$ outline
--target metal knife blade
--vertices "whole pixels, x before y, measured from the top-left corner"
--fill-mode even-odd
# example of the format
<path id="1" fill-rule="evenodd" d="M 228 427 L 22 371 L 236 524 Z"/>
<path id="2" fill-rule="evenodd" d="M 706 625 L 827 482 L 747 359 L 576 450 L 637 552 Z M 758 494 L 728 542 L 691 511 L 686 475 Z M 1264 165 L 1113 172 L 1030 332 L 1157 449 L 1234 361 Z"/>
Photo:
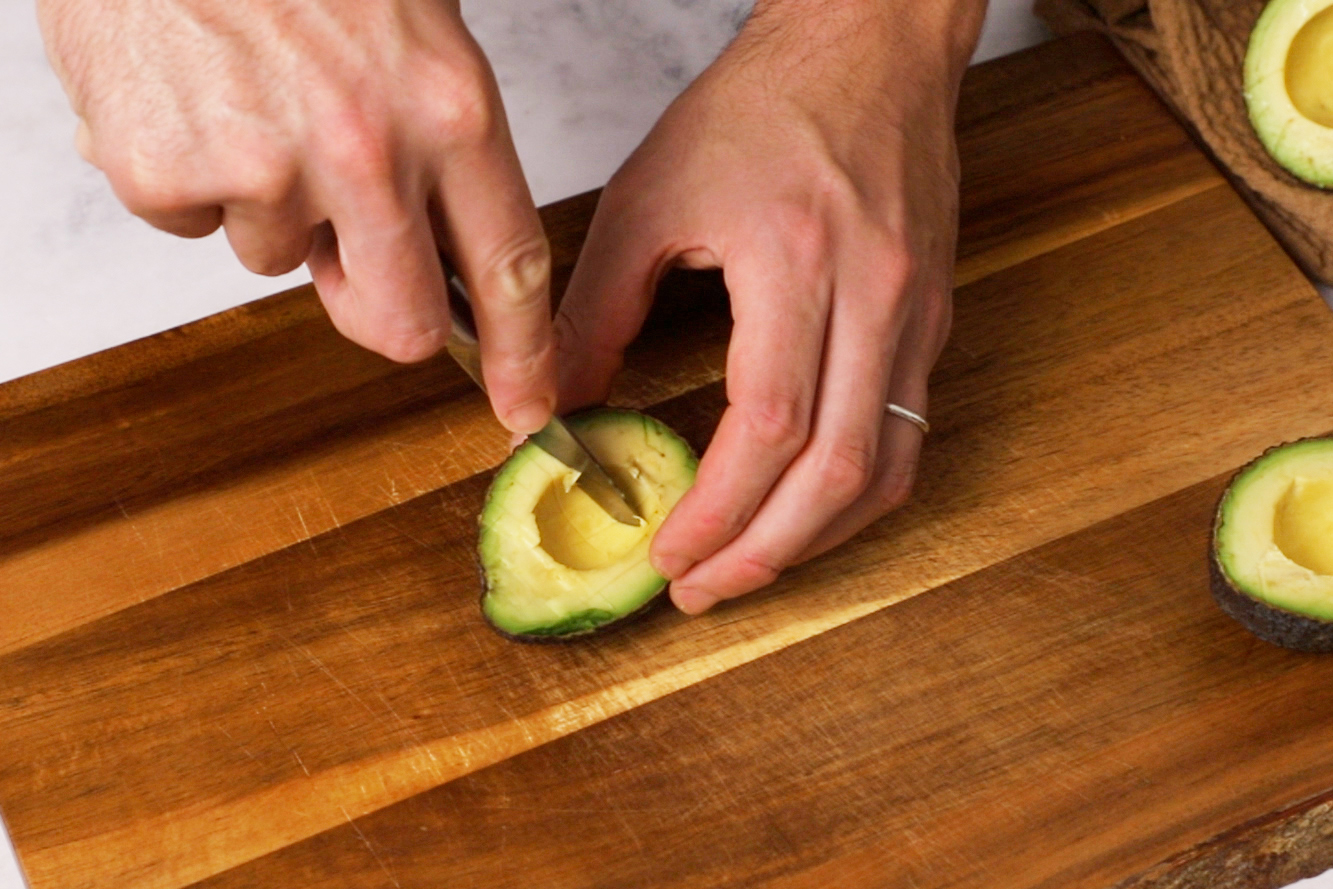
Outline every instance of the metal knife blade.
<path id="1" fill-rule="evenodd" d="M 575 484 L 616 521 L 631 526 L 639 526 L 643 521 L 636 513 L 624 493 L 586 447 L 559 417 L 553 416 L 544 428 L 529 436 L 529 440 L 556 459 L 578 473 Z M 469 305 L 466 290 L 457 276 L 449 276 L 448 287 L 450 292 L 451 330 L 447 345 L 448 352 L 481 389 L 485 391 L 481 370 L 479 346 L 473 321 L 464 310 Z"/>

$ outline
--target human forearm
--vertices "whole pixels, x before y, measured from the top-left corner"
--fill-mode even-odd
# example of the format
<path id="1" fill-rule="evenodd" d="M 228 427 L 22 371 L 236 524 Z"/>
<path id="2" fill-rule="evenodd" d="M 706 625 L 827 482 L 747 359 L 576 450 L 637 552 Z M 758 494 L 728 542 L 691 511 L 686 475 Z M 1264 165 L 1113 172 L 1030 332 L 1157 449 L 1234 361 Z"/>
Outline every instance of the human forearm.
<path id="1" fill-rule="evenodd" d="M 891 59 L 911 58 L 920 61 L 919 77 L 939 77 L 956 88 L 976 46 L 988 0 L 758 0 L 735 45 L 740 51 L 785 56 L 788 64 L 821 66 L 833 74 L 839 66 L 833 62 L 856 62 L 857 85 L 870 85 L 887 72 L 902 76 L 902 67 L 885 64 Z"/>

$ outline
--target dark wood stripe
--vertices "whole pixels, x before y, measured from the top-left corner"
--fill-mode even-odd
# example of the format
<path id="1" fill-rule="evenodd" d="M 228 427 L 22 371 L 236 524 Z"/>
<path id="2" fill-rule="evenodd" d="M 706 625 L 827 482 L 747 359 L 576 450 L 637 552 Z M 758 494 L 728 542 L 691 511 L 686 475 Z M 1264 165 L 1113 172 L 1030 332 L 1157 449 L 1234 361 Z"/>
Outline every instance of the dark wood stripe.
<path id="1" fill-rule="evenodd" d="M 1225 831 L 1333 788 L 1333 697 L 1329 660 L 1287 652 L 1257 641 L 1219 612 L 1210 600 L 1204 552 L 1221 477 L 938 589 L 199 884 L 203 887 L 431 887 L 445 885 L 588 887 L 908 886 L 1107 887 Z M 1293 845 L 1319 837 L 1321 856 L 1306 856 L 1306 868 L 1331 864 L 1326 805 L 1285 836 Z M 1270 885 L 1222 876 L 1221 883 L 1137 881 L 1132 886 Z"/>
<path id="2" fill-rule="evenodd" d="M 348 854 L 331 827 L 445 784 L 412 803 L 465 847 L 408 838 L 394 808 L 347 827 L 376 869 L 349 861 L 347 878 L 393 882 L 400 857 L 446 885 L 519 878 L 504 869 L 520 863 L 544 885 L 613 885 L 655 869 L 690 880 L 874 886 L 887 875 L 993 884 L 1026 843 L 1034 854 L 1013 879 L 1061 884 L 1145 867 L 1212 835 L 1238 812 L 1270 812 L 1312 776 L 1291 750 L 1269 763 L 1227 752 L 1215 727 L 1238 726 L 1241 752 L 1254 753 L 1259 725 L 1322 745 L 1322 711 L 1286 710 L 1310 667 L 1242 650 L 1214 612 L 1154 611 L 1153 596 L 1187 589 L 1200 503 L 1173 499 L 997 570 L 1009 558 L 1232 468 L 1275 441 L 1329 430 L 1327 382 L 1333 319 L 1236 196 L 1215 182 L 1159 106 L 1097 42 L 1055 44 L 971 74 L 961 118 L 965 161 L 963 253 L 976 279 L 958 290 L 955 335 L 933 378 L 930 435 L 914 502 L 827 557 L 791 571 L 772 589 L 695 621 L 667 612 L 591 646 L 521 649 L 488 633 L 477 614 L 473 522 L 503 441 L 479 397 L 445 361 L 401 369 L 347 346 L 299 293 L 239 315 L 243 336 L 207 324 L 125 350 L 125 373 L 98 382 L 99 359 L 40 380 L 0 391 L 0 737 L 0 799 L 35 886 L 174 888 L 293 846 L 294 862 L 324 841 L 335 864 Z M 674 275 L 616 390 L 620 401 L 651 406 L 702 445 L 725 404 L 726 304 L 717 275 Z M 596 196 L 548 209 L 559 276 L 567 274 Z M 747 669 L 668 699 L 664 696 L 811 637 L 786 656 L 779 675 Z M 917 604 L 897 602 L 984 568 L 992 572 Z M 578 730 L 655 699 L 646 720 Z M 1155 812 L 1151 837 L 1124 826 L 1133 805 Z M 560 736 L 558 766 L 524 753 Z M 509 834 L 545 849 L 522 861 L 509 853 Z M 606 828 L 585 844 L 561 825 Z M 1197 757 L 1191 766 L 1162 755 L 1177 744 Z M 628 847 L 635 861 L 605 870 Z"/>

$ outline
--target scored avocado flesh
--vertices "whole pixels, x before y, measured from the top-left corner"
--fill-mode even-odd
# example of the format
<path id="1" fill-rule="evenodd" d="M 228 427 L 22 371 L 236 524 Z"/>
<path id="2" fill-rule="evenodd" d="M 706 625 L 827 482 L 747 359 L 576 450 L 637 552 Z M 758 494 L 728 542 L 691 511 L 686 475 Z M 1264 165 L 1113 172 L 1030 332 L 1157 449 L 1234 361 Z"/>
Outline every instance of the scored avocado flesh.
<path id="1" fill-rule="evenodd" d="M 601 409 L 572 417 L 568 422 L 626 494 L 642 521 L 636 528 L 615 521 L 575 484 L 578 475 L 532 443 L 522 445 L 499 470 L 481 517 L 479 552 L 486 583 L 482 606 L 488 621 L 503 633 L 520 638 L 561 638 L 597 631 L 639 610 L 663 590 L 667 581 L 653 569 L 647 557 L 652 538 L 674 506 L 693 483 L 697 462 L 688 445 L 661 423 L 634 411 Z"/>
<path id="2" fill-rule="evenodd" d="M 1254 130 L 1270 155 L 1292 174 L 1318 187 L 1333 187 L 1333 0 L 1272 0 L 1262 13 L 1251 34 L 1244 62 L 1244 97 Z"/>
<path id="3" fill-rule="evenodd" d="M 1286 610 L 1324 620 L 1333 620 L 1333 439 L 1311 439 L 1276 448 L 1254 462 L 1234 480 L 1220 504 L 1215 539 L 1215 552 L 1218 565 L 1234 588 L 1251 597 Z"/>

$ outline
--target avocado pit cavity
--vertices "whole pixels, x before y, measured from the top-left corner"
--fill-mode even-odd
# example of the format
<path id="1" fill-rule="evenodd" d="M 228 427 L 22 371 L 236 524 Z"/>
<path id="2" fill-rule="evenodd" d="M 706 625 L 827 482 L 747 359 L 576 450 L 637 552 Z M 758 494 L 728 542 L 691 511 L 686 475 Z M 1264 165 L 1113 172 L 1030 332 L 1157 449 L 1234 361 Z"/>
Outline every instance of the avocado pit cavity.
<path id="1" fill-rule="evenodd" d="M 698 461 L 689 445 L 662 423 L 634 411 L 602 409 L 569 417 L 568 424 L 618 483 L 641 518 L 640 526 L 628 526 L 615 521 L 575 484 L 578 474 L 529 441 L 516 450 L 501 468 L 491 486 L 480 520 L 478 551 L 485 586 L 481 611 L 490 625 L 510 638 L 532 641 L 574 638 L 605 630 L 638 613 L 660 597 L 668 582 L 653 569 L 648 556 L 653 535 L 694 481 Z"/>
<path id="2" fill-rule="evenodd" d="M 1333 479 L 1324 478 L 1316 479 L 1296 477 L 1278 503 L 1274 516 L 1273 541 L 1286 558 L 1318 575 L 1333 576 Z"/>
<path id="3" fill-rule="evenodd" d="M 1270 0 L 1251 31 L 1243 67 L 1244 98 L 1255 133 L 1272 158 L 1294 176 L 1320 188 L 1333 188 L 1333 0 Z"/>
<path id="4" fill-rule="evenodd" d="M 1306 118 L 1325 127 L 1333 127 L 1333 5 L 1313 17 L 1301 27 L 1292 41 L 1286 57 L 1285 68 L 1286 89 L 1294 106 Z"/>
<path id="5" fill-rule="evenodd" d="M 1210 563 L 1213 596 L 1224 611 L 1260 638 L 1281 646 L 1304 651 L 1333 651 L 1333 438 L 1309 438 L 1272 448 L 1241 469 L 1226 488 L 1215 515 Z"/>
<path id="6" fill-rule="evenodd" d="M 542 549 L 558 563 L 578 571 L 584 571 L 603 568 L 623 558 L 648 535 L 649 531 L 646 521 L 636 527 L 630 527 L 615 520 L 603 510 L 580 488 L 562 479 L 550 485 L 537 504 L 534 513 Z M 606 467 L 623 491 L 633 490 L 613 467 Z"/>

